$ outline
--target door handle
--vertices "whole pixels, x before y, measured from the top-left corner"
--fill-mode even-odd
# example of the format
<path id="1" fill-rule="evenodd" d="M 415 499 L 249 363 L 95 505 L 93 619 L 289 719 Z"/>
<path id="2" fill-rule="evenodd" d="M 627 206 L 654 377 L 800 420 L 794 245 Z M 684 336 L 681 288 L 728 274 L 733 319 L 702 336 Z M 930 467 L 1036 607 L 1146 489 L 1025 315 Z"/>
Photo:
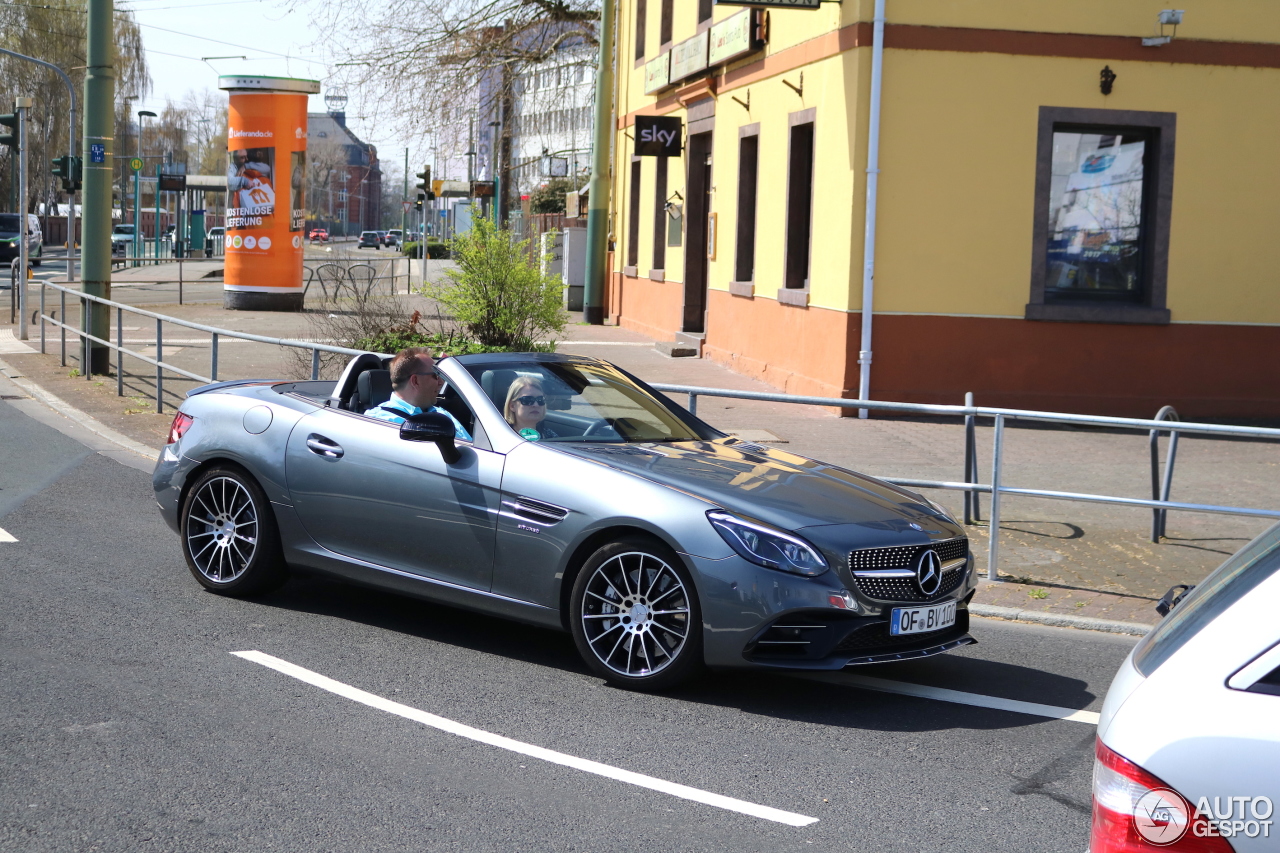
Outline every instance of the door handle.
<path id="1" fill-rule="evenodd" d="M 324 437 L 317 434 L 311 434 L 306 441 L 307 448 L 312 452 L 318 455 L 334 459 L 341 458 L 344 454 L 344 450 L 336 443 Z"/>

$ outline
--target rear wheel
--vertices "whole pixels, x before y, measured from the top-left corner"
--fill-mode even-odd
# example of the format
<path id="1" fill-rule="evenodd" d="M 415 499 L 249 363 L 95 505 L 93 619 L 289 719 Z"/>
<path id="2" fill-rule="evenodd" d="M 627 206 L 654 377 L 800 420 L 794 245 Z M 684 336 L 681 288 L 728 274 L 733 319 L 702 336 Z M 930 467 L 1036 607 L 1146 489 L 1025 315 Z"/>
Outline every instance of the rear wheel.
<path id="1" fill-rule="evenodd" d="M 203 473 L 189 491 L 182 511 L 181 535 L 184 555 L 189 568 L 196 580 L 207 589 L 224 595 L 245 596 L 267 592 L 279 587 L 287 578 L 287 569 L 283 560 L 277 525 L 265 494 L 253 478 L 238 466 L 225 465 L 211 468 Z"/>
<path id="2" fill-rule="evenodd" d="M 617 540 L 597 550 L 587 561 L 575 582 L 571 599 L 571 627 L 578 650 L 591 669 L 612 684 L 629 689 L 649 691 L 668 689 L 689 678 L 703 666 L 701 620 L 696 590 L 689 575 L 678 556 L 659 541 L 646 537 L 634 536 Z"/>

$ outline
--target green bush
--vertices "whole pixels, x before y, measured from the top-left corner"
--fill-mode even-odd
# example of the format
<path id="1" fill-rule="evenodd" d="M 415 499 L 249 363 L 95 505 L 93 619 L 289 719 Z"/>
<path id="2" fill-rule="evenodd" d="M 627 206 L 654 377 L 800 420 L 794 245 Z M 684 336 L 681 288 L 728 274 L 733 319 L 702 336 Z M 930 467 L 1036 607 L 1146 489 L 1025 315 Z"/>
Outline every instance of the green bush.
<path id="1" fill-rule="evenodd" d="M 352 348 L 381 353 L 394 353 L 409 347 L 427 347 L 438 354 L 456 356 L 489 352 L 520 351 L 524 350 L 502 347 L 486 346 L 455 331 L 432 331 L 421 325 L 421 313 L 416 310 L 406 323 L 353 342 Z"/>
<path id="2" fill-rule="evenodd" d="M 449 257 L 448 245 L 441 241 L 429 240 L 427 243 L 428 259 L 445 259 Z M 401 252 L 410 258 L 417 259 L 421 259 L 421 243 L 416 241 L 411 241 L 403 244 Z"/>
<path id="3" fill-rule="evenodd" d="M 532 192 L 530 198 L 530 212 L 536 214 L 559 213 L 566 213 L 566 194 L 578 189 L 576 182 L 568 178 L 555 178 Z"/>
<path id="4" fill-rule="evenodd" d="M 559 276 L 543 276 L 541 259 L 533 253 L 530 240 L 516 241 L 510 232 L 498 229 L 488 218 L 475 219 L 469 232 L 451 242 L 450 250 L 457 267 L 446 271 L 446 281 L 428 285 L 425 292 L 452 315 L 467 336 L 483 346 L 511 351 L 554 350 L 554 337 L 562 333 L 568 318 L 562 307 L 563 284 Z"/>

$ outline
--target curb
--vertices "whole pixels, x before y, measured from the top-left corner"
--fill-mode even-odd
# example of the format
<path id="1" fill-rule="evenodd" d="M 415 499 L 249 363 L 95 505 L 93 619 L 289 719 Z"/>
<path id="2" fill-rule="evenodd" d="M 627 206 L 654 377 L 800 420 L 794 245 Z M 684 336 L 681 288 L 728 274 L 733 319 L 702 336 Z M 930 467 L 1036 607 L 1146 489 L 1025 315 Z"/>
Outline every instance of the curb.
<path id="1" fill-rule="evenodd" d="M 1051 613 L 991 605 L 970 604 L 968 610 L 972 615 L 1016 621 L 1037 623 L 1057 627 L 1063 627 L 1137 636 L 1145 636 L 1154 626 L 1137 623 Z"/>
<path id="2" fill-rule="evenodd" d="M 112 429 L 86 413 L 76 408 L 24 376 L 20 371 L 0 359 L 0 374 L 36 399 L 42 402 L 54 411 L 93 433 L 125 450 L 133 453 L 153 463 L 158 453 L 156 449 L 143 445 Z"/>

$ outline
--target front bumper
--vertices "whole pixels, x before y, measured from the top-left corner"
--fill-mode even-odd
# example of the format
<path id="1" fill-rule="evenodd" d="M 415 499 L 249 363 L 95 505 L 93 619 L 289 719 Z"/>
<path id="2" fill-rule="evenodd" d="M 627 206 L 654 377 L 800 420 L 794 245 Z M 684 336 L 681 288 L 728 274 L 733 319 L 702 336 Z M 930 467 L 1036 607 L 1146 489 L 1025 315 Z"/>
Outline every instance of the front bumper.
<path id="1" fill-rule="evenodd" d="M 715 560 L 684 555 L 695 570 L 702 608 L 704 656 L 708 666 L 715 668 L 837 670 L 852 665 L 902 660 L 933 655 L 976 642 L 968 633 L 968 603 L 976 586 L 971 562 L 963 571 L 963 578 L 950 593 L 926 602 L 931 605 L 957 601 L 956 624 L 932 633 L 890 637 L 888 626 L 893 607 L 921 605 L 913 601 L 870 601 L 856 594 L 857 610 L 834 607 L 830 597 L 848 589 L 840 574 L 832 571 L 813 579 L 763 568 L 736 556 Z"/>

